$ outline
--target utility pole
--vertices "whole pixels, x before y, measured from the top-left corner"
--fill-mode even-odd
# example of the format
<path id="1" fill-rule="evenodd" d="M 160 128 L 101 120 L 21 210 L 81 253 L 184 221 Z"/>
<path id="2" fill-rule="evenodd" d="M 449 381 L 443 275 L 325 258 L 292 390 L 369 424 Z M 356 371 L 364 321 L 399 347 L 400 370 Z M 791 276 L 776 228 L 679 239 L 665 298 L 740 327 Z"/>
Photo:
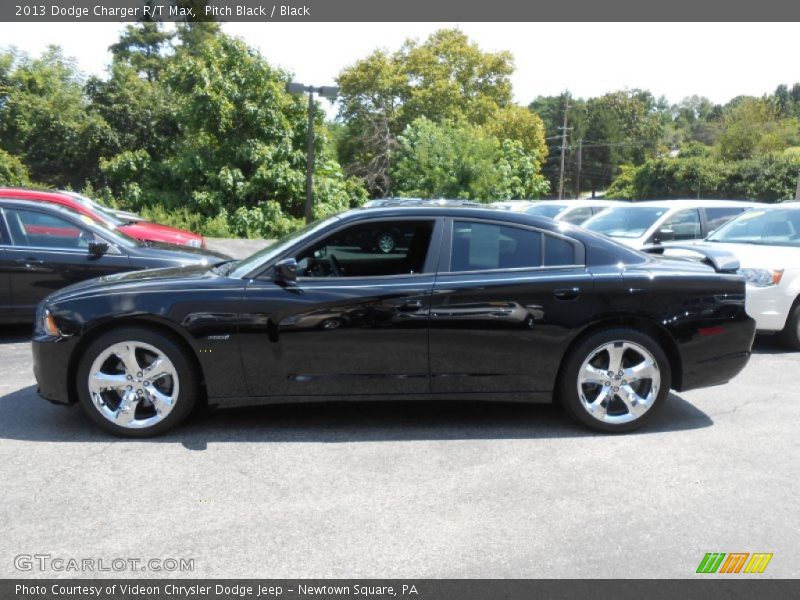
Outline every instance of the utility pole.
<path id="1" fill-rule="evenodd" d="M 563 127 L 559 128 L 562 130 L 561 157 L 560 164 L 559 187 L 558 200 L 563 199 L 564 170 L 565 168 L 565 156 L 567 140 L 567 133 L 569 101 L 569 95 L 565 93 L 564 114 Z"/>
<path id="2" fill-rule="evenodd" d="M 575 197 L 578 198 L 580 197 L 580 181 L 582 165 L 582 138 L 578 140 L 578 145 L 576 165 L 577 169 L 575 187 Z"/>
<path id="3" fill-rule="evenodd" d="M 800 202 L 800 173 L 798 173 L 798 178 L 795 196 L 795 200 Z"/>

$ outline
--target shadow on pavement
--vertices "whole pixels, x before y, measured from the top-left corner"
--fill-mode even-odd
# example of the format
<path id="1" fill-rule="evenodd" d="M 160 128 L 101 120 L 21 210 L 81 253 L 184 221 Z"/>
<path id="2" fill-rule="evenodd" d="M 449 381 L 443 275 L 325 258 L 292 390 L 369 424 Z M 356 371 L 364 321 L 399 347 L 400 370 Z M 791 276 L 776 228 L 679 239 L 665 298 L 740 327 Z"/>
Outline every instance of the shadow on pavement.
<path id="1" fill-rule="evenodd" d="M 0 344 L 21 343 L 30 341 L 33 333 L 33 324 L 14 324 L 12 325 L 0 325 Z"/>
<path id="2" fill-rule="evenodd" d="M 791 354 L 797 351 L 792 350 L 775 335 L 763 335 L 757 335 L 752 350 L 753 354 L 766 354 L 770 355 L 783 354 Z"/>
<path id="3" fill-rule="evenodd" d="M 589 437 L 601 435 L 574 424 L 560 408 L 552 405 L 479 402 L 469 401 L 429 402 L 392 402 L 325 403 L 278 405 L 221 410 L 195 415 L 173 432 L 150 440 L 162 443 L 180 443 L 191 450 L 204 450 L 209 443 L 229 442 L 298 443 L 342 443 L 388 441 L 490 439 L 536 439 Z M 128 441 L 105 433 L 90 421 L 78 406 L 66 407 L 52 405 L 38 397 L 33 385 L 0 397 L 0 439 L 57 442 L 91 442 Z M 648 426 L 633 435 L 696 429 L 713 425 L 711 418 L 677 395 L 671 394 L 667 403 Z"/>

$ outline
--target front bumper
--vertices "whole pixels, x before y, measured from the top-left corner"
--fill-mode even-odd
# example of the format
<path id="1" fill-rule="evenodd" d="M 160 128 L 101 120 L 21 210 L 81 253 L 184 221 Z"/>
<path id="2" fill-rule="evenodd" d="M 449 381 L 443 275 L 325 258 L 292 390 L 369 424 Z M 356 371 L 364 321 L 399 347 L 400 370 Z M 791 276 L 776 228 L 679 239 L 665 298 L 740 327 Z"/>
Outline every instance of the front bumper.
<path id="1" fill-rule="evenodd" d="M 68 376 L 71 351 L 74 343 L 71 338 L 57 338 L 44 335 L 36 335 L 32 341 L 33 369 L 38 388 L 39 395 L 48 401 L 60 404 L 70 404 L 75 402 L 75 398 L 70 397 Z"/>
<path id="2" fill-rule="evenodd" d="M 758 331 L 773 332 L 781 331 L 785 326 L 789 313 L 796 297 L 789 294 L 780 284 L 775 286 L 765 287 L 757 287 L 748 285 L 746 291 L 746 313 L 755 319 Z"/>

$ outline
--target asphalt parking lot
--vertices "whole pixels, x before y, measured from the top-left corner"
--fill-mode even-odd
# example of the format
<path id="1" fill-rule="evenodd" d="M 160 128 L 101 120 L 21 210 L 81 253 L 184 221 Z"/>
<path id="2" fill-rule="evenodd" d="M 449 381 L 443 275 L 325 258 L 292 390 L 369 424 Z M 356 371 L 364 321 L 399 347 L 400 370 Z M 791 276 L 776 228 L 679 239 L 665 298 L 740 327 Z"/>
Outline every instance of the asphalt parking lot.
<path id="1" fill-rule="evenodd" d="M 727 386 L 674 395 L 648 430 L 611 437 L 582 430 L 554 407 L 463 402 L 305 405 L 229 410 L 195 417 L 171 435 L 144 442 L 111 438 L 92 425 L 79 409 L 54 406 L 36 397 L 26 327 L 0 331 L 0 577 L 41 576 L 41 572 L 15 570 L 16 554 L 45 554 L 67 558 L 192 558 L 195 571 L 173 576 L 226 577 L 532 577 L 692 577 L 705 552 L 773 552 L 774 557 L 763 577 L 799 576 L 800 530 L 797 525 L 800 403 L 797 353 L 786 352 L 769 340 L 759 340 L 749 367 Z M 46 576 L 77 576 L 73 573 L 47 571 Z"/>

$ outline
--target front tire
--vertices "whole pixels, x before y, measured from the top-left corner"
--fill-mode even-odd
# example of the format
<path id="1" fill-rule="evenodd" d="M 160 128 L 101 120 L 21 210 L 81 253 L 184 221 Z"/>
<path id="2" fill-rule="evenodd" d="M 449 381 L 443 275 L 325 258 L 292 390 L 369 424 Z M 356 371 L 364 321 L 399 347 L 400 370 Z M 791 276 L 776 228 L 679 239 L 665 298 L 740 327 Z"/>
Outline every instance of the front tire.
<path id="1" fill-rule="evenodd" d="M 652 337 L 630 328 L 614 328 L 593 334 L 578 344 L 567 356 L 559 383 L 559 393 L 565 407 L 573 418 L 592 429 L 605 432 L 625 432 L 634 430 L 646 424 L 664 403 L 669 393 L 671 382 L 670 364 L 662 348 Z"/>
<path id="2" fill-rule="evenodd" d="M 779 334 L 781 339 L 786 345 L 795 350 L 800 350 L 800 302 L 796 302 L 791 311 L 785 327 Z"/>
<path id="3" fill-rule="evenodd" d="M 85 350 L 77 371 L 77 390 L 80 403 L 91 419 L 108 432 L 125 437 L 147 437 L 162 434 L 185 419 L 196 403 L 199 388 L 195 370 L 185 351 L 168 336 L 146 328 L 124 327 L 105 333 L 92 342 Z"/>

